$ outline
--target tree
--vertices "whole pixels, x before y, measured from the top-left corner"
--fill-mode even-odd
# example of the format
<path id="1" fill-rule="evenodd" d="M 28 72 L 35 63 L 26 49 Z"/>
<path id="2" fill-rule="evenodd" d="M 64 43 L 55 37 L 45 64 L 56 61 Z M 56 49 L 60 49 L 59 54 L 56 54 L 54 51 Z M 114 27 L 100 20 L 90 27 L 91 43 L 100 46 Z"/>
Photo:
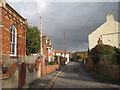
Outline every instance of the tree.
<path id="1" fill-rule="evenodd" d="M 114 52 L 113 57 L 114 55 L 113 63 L 116 64 L 120 64 L 120 48 L 118 48 L 114 47 Z"/>
<path id="2" fill-rule="evenodd" d="M 27 26 L 26 39 L 26 54 L 28 55 L 38 53 L 40 50 L 40 37 L 38 27 L 34 26 L 33 27 L 28 25 Z"/>

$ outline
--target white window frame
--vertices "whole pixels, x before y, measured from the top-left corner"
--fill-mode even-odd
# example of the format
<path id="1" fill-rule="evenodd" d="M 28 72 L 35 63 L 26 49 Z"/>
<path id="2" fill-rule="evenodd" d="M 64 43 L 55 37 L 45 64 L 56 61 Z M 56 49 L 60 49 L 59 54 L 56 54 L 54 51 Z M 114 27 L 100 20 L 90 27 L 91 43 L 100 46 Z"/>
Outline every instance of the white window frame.
<path id="1" fill-rule="evenodd" d="M 17 31 L 14 25 L 13 25 L 10 27 L 10 56 L 16 56 L 17 55 Z M 13 47 L 14 47 L 14 50 L 13 50 Z M 13 53 L 12 53 L 12 50 L 13 50 Z M 15 31 L 13 32 L 13 30 Z M 11 38 L 11 37 L 13 37 Z M 14 36 L 14 37 L 13 36 Z M 13 45 L 14 45 L 14 46 Z"/>

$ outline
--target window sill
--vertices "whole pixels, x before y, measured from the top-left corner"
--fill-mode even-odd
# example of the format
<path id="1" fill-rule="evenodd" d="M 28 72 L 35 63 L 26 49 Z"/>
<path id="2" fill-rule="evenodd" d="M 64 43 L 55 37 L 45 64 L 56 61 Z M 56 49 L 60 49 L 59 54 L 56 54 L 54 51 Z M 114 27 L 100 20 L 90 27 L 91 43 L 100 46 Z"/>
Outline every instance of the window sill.
<path id="1" fill-rule="evenodd" d="M 18 57 L 16 56 L 10 56 L 10 59 L 18 59 Z"/>

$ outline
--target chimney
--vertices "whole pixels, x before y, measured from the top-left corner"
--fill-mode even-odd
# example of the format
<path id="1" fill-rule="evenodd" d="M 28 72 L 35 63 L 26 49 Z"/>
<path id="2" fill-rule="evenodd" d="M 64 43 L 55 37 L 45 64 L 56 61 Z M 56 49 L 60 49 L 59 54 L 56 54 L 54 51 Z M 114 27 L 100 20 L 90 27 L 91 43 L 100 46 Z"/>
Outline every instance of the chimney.
<path id="1" fill-rule="evenodd" d="M 114 14 L 112 13 L 108 13 L 106 17 L 107 21 L 111 21 L 116 20 L 114 18 Z"/>
<path id="2" fill-rule="evenodd" d="M 6 0 L 0 0 L 0 7 L 6 7 Z"/>
<path id="3" fill-rule="evenodd" d="M 99 37 L 98 41 L 98 45 L 102 45 L 103 43 L 101 39 Z"/>

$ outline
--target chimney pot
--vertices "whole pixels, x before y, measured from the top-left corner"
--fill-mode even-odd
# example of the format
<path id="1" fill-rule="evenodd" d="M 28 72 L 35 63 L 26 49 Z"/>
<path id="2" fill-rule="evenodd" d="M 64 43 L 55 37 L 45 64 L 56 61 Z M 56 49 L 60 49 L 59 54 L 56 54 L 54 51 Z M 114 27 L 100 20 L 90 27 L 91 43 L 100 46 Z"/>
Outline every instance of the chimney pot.
<path id="1" fill-rule="evenodd" d="M 112 13 L 108 13 L 106 17 L 107 21 L 113 21 L 114 19 L 114 14 Z"/>

